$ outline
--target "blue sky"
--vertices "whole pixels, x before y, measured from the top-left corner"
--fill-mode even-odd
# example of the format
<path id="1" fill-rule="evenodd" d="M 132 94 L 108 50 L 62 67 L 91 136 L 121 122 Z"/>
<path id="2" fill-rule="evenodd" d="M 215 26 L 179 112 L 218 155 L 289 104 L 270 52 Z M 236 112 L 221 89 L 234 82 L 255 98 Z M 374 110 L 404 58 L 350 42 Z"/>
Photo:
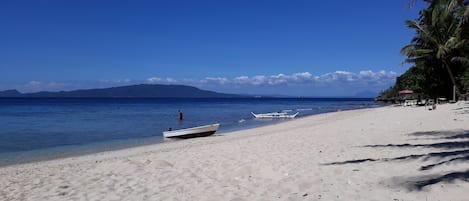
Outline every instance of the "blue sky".
<path id="1" fill-rule="evenodd" d="M 404 58 L 398 53 L 401 47 L 409 43 L 414 33 L 403 25 L 406 19 L 416 19 L 420 4 L 410 10 L 408 4 L 411 0 L 361 0 L 352 2 L 340 0 L 316 1 L 193 1 L 189 0 L 153 1 L 84 0 L 76 1 L 48 0 L 0 1 L 0 90 L 15 88 L 23 92 L 47 90 L 53 91 L 147 83 L 174 84 L 187 84 L 206 89 L 229 93 L 276 94 L 299 96 L 349 96 L 366 91 L 377 92 L 392 85 L 396 77 L 405 71 L 409 66 L 399 67 Z"/>

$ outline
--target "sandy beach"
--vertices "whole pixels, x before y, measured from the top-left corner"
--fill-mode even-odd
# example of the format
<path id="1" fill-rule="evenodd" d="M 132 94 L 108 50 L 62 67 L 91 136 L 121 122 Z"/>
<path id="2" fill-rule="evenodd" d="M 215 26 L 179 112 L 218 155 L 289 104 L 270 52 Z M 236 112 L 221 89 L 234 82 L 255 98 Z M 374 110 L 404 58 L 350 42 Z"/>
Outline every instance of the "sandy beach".
<path id="1" fill-rule="evenodd" d="M 195 200 L 214 201 L 225 200 L 240 201 L 247 200 L 380 200 L 395 201 L 414 200 L 429 201 L 446 200 L 456 201 L 469 200 L 469 103 L 460 102 L 455 104 L 438 105 L 436 110 L 430 111 L 423 107 L 404 107 L 390 106 L 378 108 L 336 112 L 306 117 L 273 125 L 230 133 L 226 135 L 191 139 L 62 159 L 9 166 L 0 168 L 0 200 Z"/>

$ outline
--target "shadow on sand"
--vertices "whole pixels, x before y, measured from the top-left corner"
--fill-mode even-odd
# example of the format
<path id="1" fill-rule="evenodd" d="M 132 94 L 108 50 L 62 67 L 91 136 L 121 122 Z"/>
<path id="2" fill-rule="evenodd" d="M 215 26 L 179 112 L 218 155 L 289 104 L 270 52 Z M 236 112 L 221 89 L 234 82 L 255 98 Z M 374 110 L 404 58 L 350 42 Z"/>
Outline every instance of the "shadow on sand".
<path id="1" fill-rule="evenodd" d="M 379 158 L 375 159 L 371 158 L 344 161 L 327 163 L 322 165 L 334 165 L 357 164 L 372 162 L 386 162 L 411 160 L 438 161 L 438 162 L 427 165 L 422 165 L 419 169 L 420 171 L 424 171 L 436 168 L 445 165 L 449 165 L 461 162 L 469 162 L 469 130 L 452 130 L 450 131 L 441 131 L 419 132 L 408 134 L 410 136 L 417 137 L 421 137 L 432 140 L 439 140 L 441 141 L 436 143 L 416 144 L 397 144 L 375 145 L 367 145 L 362 147 L 369 148 L 421 148 L 430 148 L 442 150 L 423 154 L 414 154 L 391 158 Z M 405 178 L 404 186 L 409 190 L 422 190 L 424 187 L 442 182 L 450 183 L 459 180 L 469 182 L 469 169 L 465 171 L 445 173 L 434 175 L 429 175 L 419 176 L 412 178 Z"/>

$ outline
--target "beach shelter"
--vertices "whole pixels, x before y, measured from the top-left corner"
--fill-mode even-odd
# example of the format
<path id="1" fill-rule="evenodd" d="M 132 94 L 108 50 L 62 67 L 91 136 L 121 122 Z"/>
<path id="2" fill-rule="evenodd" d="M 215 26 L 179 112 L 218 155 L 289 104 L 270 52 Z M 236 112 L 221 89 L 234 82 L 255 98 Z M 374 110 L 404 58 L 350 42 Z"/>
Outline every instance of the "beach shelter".
<path id="1" fill-rule="evenodd" d="M 411 90 L 405 89 L 407 90 L 402 90 L 397 93 L 399 93 L 399 97 L 401 101 L 405 101 L 404 106 L 409 106 L 417 104 L 420 100 L 420 97 L 419 100 L 413 100 L 416 99 L 415 96 L 414 92 Z M 409 100 L 410 102 L 407 101 Z"/>
<path id="2" fill-rule="evenodd" d="M 415 93 L 411 90 L 406 90 L 408 89 L 399 91 L 399 94 L 410 94 Z"/>

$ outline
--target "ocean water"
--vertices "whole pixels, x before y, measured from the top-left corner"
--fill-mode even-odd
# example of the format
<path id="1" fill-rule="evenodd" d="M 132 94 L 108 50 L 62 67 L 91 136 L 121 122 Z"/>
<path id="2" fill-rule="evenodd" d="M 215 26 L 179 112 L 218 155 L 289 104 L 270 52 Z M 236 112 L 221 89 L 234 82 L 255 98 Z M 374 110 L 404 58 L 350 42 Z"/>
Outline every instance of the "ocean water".
<path id="1" fill-rule="evenodd" d="M 222 98 L 200 99 L 184 99 L 162 98 L 155 99 L 135 98 L 118 98 L 98 99 L 92 98 L 74 99 L 52 98 L 30 99 L 0 98 L 0 165 L 4 165 L 84 154 L 154 143 L 166 143 L 162 136 L 162 132 L 170 128 L 175 129 L 197 126 L 214 123 L 222 124 L 216 134 L 223 135 L 231 131 L 266 125 L 289 120 L 262 120 L 254 119 L 250 112 L 261 113 L 283 111 L 294 113 L 299 112 L 298 118 L 320 113 L 369 107 L 378 107 L 372 99 L 326 98 L 252 98 L 226 99 Z M 178 120 L 178 109 L 184 113 L 184 120 Z"/>

